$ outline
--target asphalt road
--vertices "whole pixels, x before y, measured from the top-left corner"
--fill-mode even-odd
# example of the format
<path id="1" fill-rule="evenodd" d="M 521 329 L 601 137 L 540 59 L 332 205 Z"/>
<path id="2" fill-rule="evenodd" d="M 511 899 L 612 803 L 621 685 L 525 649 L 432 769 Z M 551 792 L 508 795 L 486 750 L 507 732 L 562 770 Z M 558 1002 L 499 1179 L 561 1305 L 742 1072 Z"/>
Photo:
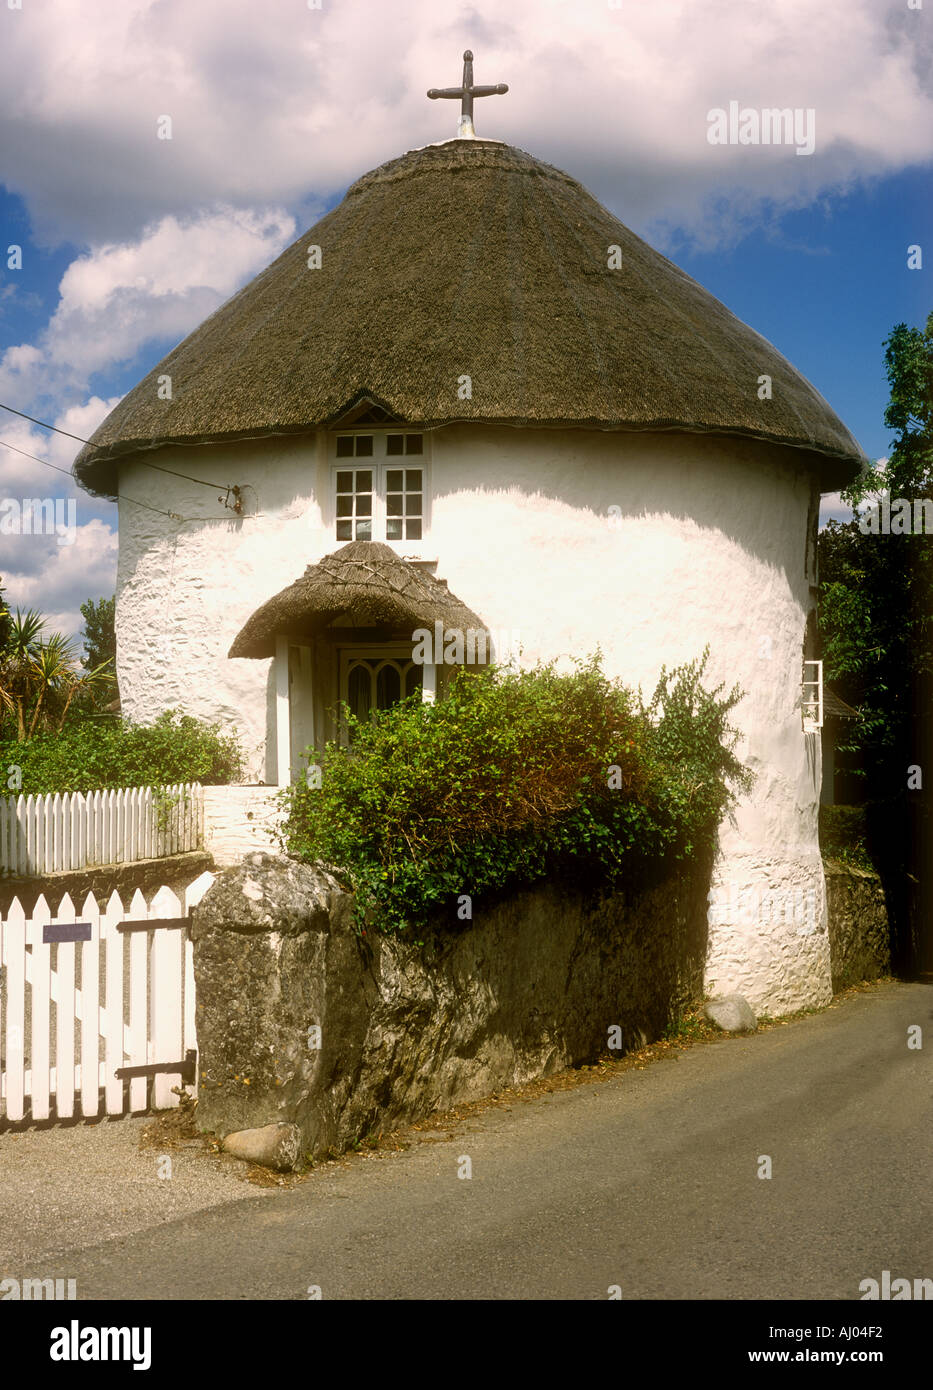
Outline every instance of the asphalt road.
<path id="1" fill-rule="evenodd" d="M 305 1299 L 316 1285 L 324 1299 L 605 1299 L 614 1284 L 625 1299 L 858 1299 L 861 1279 L 933 1277 L 933 1197 L 930 1180 L 933 1133 L 933 985 L 891 983 L 810 1017 L 746 1038 L 729 1038 L 600 1082 L 483 1112 L 446 1138 L 321 1168 L 302 1186 L 234 1201 L 57 1258 L 56 1273 L 76 1278 L 79 1299 Z M 908 1050 L 908 1026 L 923 1026 L 923 1050 Z M 758 1177 L 763 1155 L 771 1158 L 772 1177 Z"/>

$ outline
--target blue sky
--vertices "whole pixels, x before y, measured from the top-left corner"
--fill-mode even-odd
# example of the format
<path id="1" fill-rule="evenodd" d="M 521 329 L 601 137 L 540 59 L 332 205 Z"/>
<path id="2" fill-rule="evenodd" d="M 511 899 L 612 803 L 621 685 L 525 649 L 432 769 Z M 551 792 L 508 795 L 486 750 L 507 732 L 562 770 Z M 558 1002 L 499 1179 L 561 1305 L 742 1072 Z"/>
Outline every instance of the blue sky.
<path id="1" fill-rule="evenodd" d="M 808 209 L 783 215 L 773 227 L 759 229 L 731 250 L 673 255 L 683 268 L 780 349 L 828 400 L 872 459 L 886 455 L 890 439 L 882 420 L 888 397 L 882 344 L 893 326 L 901 321 L 922 326 L 933 306 L 929 272 L 907 269 L 907 245 L 931 243 L 931 178 L 929 168 L 913 168 Z"/>
<path id="2" fill-rule="evenodd" d="M 873 459 L 887 454 L 883 340 L 897 321 L 922 324 L 933 305 L 930 174 L 933 157 L 933 43 L 928 12 L 897 0 L 775 0 L 765 8 L 734 0 L 624 0 L 619 4 L 513 0 L 506 15 L 495 1 L 402 0 L 395 6 L 356 0 L 314 11 L 295 0 L 101 0 L 93 8 L 60 0 L 30 6 L 0 14 L 0 400 L 80 435 L 90 434 L 116 402 L 158 359 L 324 212 L 362 172 L 410 148 L 455 134 L 454 103 L 426 101 L 425 87 L 458 82 L 463 47 L 476 52 L 476 81 L 509 81 L 509 96 L 477 103 L 477 131 L 519 146 L 576 176 L 625 223 L 669 256 L 783 352 L 821 391 Z M 54 626 L 77 632 L 79 602 L 113 591 L 117 548 L 115 508 L 75 490 L 64 476 L 0 447 L 0 496 L 77 496 L 76 541 L 0 534 L 0 570 L 9 603 L 43 608 Z M 816 151 L 709 144 L 709 112 L 732 101 L 814 110 Z M 67 469 L 77 446 L 0 412 L 0 439 Z M 173 141 L 155 140 L 156 118 L 171 113 Z M 925 269 L 906 268 L 910 244 L 923 247 Z M 23 269 L 7 269 L 7 247 L 23 247 Z"/>

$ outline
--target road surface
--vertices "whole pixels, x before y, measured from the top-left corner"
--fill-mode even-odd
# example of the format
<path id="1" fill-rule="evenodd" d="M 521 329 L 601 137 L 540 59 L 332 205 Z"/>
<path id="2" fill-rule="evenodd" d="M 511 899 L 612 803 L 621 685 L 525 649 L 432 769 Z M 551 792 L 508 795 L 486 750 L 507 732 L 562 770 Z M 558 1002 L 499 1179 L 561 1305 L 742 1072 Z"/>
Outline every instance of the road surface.
<path id="1" fill-rule="evenodd" d="M 615 1285 L 624 1299 L 858 1299 L 865 1278 L 933 1278 L 933 1198 L 930 1179 L 933 1132 L 933 985 L 890 982 L 817 1014 L 749 1037 L 726 1038 L 606 1080 L 481 1113 L 431 1142 L 323 1167 L 294 1189 L 245 1197 L 55 1258 L 54 1265 L 24 1272 L 76 1278 L 79 1299 L 306 1299 L 318 1289 L 323 1299 L 603 1299 Z M 909 1026 L 923 1028 L 923 1049 L 908 1049 Z"/>

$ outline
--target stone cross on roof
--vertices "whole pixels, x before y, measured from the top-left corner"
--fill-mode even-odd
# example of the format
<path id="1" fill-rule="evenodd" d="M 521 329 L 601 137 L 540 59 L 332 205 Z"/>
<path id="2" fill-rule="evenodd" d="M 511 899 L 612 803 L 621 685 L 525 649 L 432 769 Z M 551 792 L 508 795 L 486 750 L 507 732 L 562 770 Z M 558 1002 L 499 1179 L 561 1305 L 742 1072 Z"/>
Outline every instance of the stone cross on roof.
<path id="1" fill-rule="evenodd" d="M 458 124 L 458 138 L 476 138 L 473 123 L 473 98 L 506 93 L 509 89 L 507 84 L 501 83 L 493 85 L 473 86 L 473 51 L 467 50 L 463 55 L 464 62 L 462 84 L 459 88 L 429 89 L 426 95 L 431 99 L 446 98 L 461 99 L 461 112 Z"/>

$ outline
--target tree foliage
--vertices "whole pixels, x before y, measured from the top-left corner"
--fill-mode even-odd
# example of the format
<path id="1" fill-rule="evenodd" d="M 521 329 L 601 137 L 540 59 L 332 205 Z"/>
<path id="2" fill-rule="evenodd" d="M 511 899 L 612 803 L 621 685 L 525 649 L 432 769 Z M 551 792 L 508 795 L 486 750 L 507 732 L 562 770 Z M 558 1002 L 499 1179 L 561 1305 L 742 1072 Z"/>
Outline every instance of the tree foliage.
<path id="1" fill-rule="evenodd" d="M 0 652 L 5 648 L 9 634 L 11 622 L 11 615 L 4 596 L 2 581 L 0 579 Z"/>
<path id="2" fill-rule="evenodd" d="M 923 955 L 924 923 L 933 918 L 933 809 L 933 536 L 913 525 L 907 534 L 875 534 L 857 517 L 847 524 L 830 523 L 820 536 L 821 617 L 825 676 L 841 696 L 860 711 L 860 718 L 850 722 L 840 750 L 864 781 L 868 846 L 883 878 L 892 934 L 892 951 L 896 969 L 933 968 L 933 957 Z M 919 511 L 913 503 L 933 500 L 933 313 L 923 329 L 898 323 L 885 342 L 885 362 L 891 394 L 884 421 L 893 434 L 887 464 L 867 470 L 842 496 L 854 507 L 887 496 L 909 501 L 913 522 Z"/>
<path id="3" fill-rule="evenodd" d="M 918 734 L 916 714 L 924 709 L 933 671 L 933 536 L 925 534 L 871 534 L 856 517 L 848 523 L 830 522 L 820 535 L 820 617 L 826 678 L 849 703 L 860 709 L 861 719 L 851 722 L 842 750 L 858 755 L 858 772 L 870 780 L 873 795 L 890 794 L 904 782 Z M 899 323 L 886 340 L 885 360 L 891 394 L 884 421 L 895 433 L 886 467 L 867 470 L 842 496 L 853 506 L 881 498 L 882 492 L 911 501 L 933 500 L 933 313 L 924 331 Z"/>
<path id="4" fill-rule="evenodd" d="M 80 665 L 75 644 L 59 632 L 46 632 L 46 618 L 35 608 L 10 614 L 0 595 L 0 738 L 8 736 L 10 726 L 14 726 L 16 739 L 21 741 L 38 732 L 61 732 L 69 716 L 97 711 L 112 695 L 115 684 L 112 656 L 104 656 L 95 664 L 90 664 L 89 657 L 100 649 L 85 644 L 85 660 Z M 106 641 L 105 613 L 99 617 L 94 604 L 85 604 L 81 609 L 91 608 L 96 633 Z"/>
<path id="5" fill-rule="evenodd" d="M 81 659 L 82 667 L 86 670 L 93 670 L 108 662 L 112 663 L 111 669 L 115 669 L 116 657 L 115 613 L 115 597 L 88 600 L 80 605 L 80 611 L 85 621 L 84 640 L 84 652 Z"/>

